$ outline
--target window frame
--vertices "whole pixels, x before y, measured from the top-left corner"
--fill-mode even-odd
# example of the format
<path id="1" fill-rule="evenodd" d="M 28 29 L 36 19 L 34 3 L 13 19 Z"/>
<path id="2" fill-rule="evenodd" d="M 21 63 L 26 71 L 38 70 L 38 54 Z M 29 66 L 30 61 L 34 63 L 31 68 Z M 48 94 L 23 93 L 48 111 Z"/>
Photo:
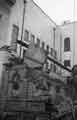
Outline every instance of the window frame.
<path id="1" fill-rule="evenodd" d="M 23 49 L 23 60 L 24 58 L 26 53 L 26 49 Z"/>
<path id="2" fill-rule="evenodd" d="M 13 49 L 15 52 L 17 52 L 17 40 L 18 40 L 18 35 L 19 35 L 19 26 L 14 24 L 12 25 L 12 34 L 11 34 L 11 45 L 13 47 L 13 45 L 14 45 L 14 48 Z M 17 33 L 16 33 L 16 40 L 13 41 L 13 34 L 14 34 L 14 29 L 16 29 L 17 30 Z M 16 44 L 15 44 L 16 43 Z M 15 45 L 14 44 L 15 44 Z"/>
<path id="3" fill-rule="evenodd" d="M 46 51 L 48 55 L 49 53 L 49 48 L 50 48 L 48 44 L 46 46 Z"/>
<path id="4" fill-rule="evenodd" d="M 41 39 L 37 38 L 36 46 L 39 47 L 40 47 L 40 40 Z"/>
<path id="5" fill-rule="evenodd" d="M 56 72 L 57 68 L 56 70 L 56 64 L 53 64 L 53 72 L 57 73 Z"/>
<path id="6" fill-rule="evenodd" d="M 29 41 L 29 32 L 30 31 L 26 30 L 24 32 L 24 39 L 25 43 L 27 41 Z"/>
<path id="7" fill-rule="evenodd" d="M 64 66 L 67 67 L 71 67 L 71 61 L 69 60 L 64 60 Z M 66 62 L 69 62 L 67 63 L 66 64 L 65 66 L 65 61 Z"/>
<path id="8" fill-rule="evenodd" d="M 70 37 L 66 37 L 64 40 L 64 52 L 66 52 L 70 51 Z"/>
<path id="9" fill-rule="evenodd" d="M 31 42 L 35 43 L 35 35 L 33 34 L 31 34 Z"/>
<path id="10" fill-rule="evenodd" d="M 45 47 L 45 42 L 43 40 L 41 43 L 41 47 L 44 51 Z"/>

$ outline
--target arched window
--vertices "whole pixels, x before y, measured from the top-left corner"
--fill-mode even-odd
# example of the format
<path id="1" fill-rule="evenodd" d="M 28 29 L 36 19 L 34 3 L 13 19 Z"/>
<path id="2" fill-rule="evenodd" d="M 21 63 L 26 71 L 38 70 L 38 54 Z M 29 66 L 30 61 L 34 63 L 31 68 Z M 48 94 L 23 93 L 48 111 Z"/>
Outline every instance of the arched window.
<path id="1" fill-rule="evenodd" d="M 67 36 L 64 40 L 64 51 L 70 51 L 70 38 L 68 37 Z"/>
<path id="2" fill-rule="evenodd" d="M 39 47 L 40 47 L 40 39 L 38 37 L 37 40 L 36 46 Z"/>
<path id="3" fill-rule="evenodd" d="M 25 30 L 24 35 L 24 41 L 29 41 L 29 31 L 27 30 Z"/>
<path id="4" fill-rule="evenodd" d="M 34 44 L 35 42 L 35 37 L 32 33 L 31 35 L 31 40 Z"/>

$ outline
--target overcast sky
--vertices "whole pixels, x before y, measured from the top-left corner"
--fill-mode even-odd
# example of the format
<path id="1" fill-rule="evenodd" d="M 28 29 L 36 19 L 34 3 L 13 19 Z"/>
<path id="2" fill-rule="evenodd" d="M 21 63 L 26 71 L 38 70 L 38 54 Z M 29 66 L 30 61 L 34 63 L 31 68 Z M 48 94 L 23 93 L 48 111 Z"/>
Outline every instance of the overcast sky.
<path id="1" fill-rule="evenodd" d="M 60 24 L 64 21 L 68 20 L 73 21 L 73 20 L 77 21 L 77 0 L 34 0 L 43 10 L 47 15 L 51 17 L 51 19 L 57 23 L 58 24 Z M 74 1 L 75 3 L 75 10 L 74 7 Z"/>

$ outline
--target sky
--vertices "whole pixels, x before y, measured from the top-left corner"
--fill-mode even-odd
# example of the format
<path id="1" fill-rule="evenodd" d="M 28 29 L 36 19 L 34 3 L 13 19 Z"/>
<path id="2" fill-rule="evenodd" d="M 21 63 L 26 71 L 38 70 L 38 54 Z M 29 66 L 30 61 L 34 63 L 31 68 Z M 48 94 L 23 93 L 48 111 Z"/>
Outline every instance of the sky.
<path id="1" fill-rule="evenodd" d="M 77 9 L 77 0 L 34 0 L 37 5 L 42 8 L 43 11 L 55 22 L 57 23 L 55 24 L 62 24 L 64 20 L 65 21 L 77 21 L 77 13 L 76 15 L 77 11 L 76 13 Z"/>

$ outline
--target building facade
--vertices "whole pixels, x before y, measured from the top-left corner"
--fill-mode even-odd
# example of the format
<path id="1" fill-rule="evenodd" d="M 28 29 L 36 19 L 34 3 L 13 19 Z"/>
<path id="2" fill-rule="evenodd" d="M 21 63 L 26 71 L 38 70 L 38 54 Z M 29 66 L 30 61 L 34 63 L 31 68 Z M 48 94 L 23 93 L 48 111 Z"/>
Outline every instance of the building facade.
<path id="1" fill-rule="evenodd" d="M 39 6 L 32 0 L 0 0 L 0 48 L 1 48 L 6 45 L 9 46 L 11 46 L 11 49 L 19 56 L 23 58 L 24 56 L 25 50 L 26 52 L 27 47 L 22 46 L 17 43 L 17 40 L 21 41 L 26 44 L 31 42 L 32 41 L 35 43 L 33 44 L 38 44 L 38 46 L 48 51 L 48 53 L 56 59 L 67 67 L 72 68 L 76 63 L 77 53 L 76 55 L 77 50 L 76 45 L 76 40 L 77 36 L 76 32 L 77 26 L 77 22 L 68 23 L 66 22 L 62 25 L 58 26 L 53 20 L 49 18 Z M 62 73 L 64 75 L 68 75 L 69 73 L 58 66 L 54 64 L 49 61 L 47 61 L 47 68 L 49 69 L 53 69 L 51 70 L 58 73 Z M 6 57 L 8 56 L 6 51 L 4 50 L 0 50 L 0 79 L 1 77 L 3 68 L 3 64 L 7 61 L 8 58 Z"/>
<path id="2" fill-rule="evenodd" d="M 17 45 L 17 40 L 21 41 L 26 44 L 27 42 L 34 41 L 34 43 L 36 43 L 41 47 L 48 50 L 49 53 L 56 58 L 57 56 L 57 52 L 54 50 L 57 50 L 55 44 L 56 40 L 55 33 L 56 24 L 43 12 L 41 8 L 40 8 L 35 4 L 33 0 L 25 0 L 27 1 L 21 0 L 0 0 L 0 48 L 1 48 L 6 45 L 11 46 L 12 50 L 17 53 L 18 56 L 24 57 L 23 54 L 26 49 L 25 47 L 18 44 Z M 8 56 L 6 51 L 4 50 L 0 50 L 0 80 L 1 78 L 3 68 L 3 64 L 7 61 L 7 56 Z M 52 63 L 50 67 L 55 69 L 56 68 L 55 65 L 52 67 Z M 49 62 L 48 64 L 50 64 Z M 0 81 L 1 82 L 1 79 Z M 1 83 L 0 84 L 1 86 Z"/>
<path id="3" fill-rule="evenodd" d="M 72 68 L 73 66 L 73 65 L 77 64 L 77 22 L 65 22 L 63 25 L 59 26 L 61 28 L 62 40 L 61 45 L 61 49 L 62 53 L 61 51 L 62 56 L 61 59 L 62 59 L 62 63 L 67 67 Z M 68 72 L 64 71 L 63 71 L 63 75 L 65 73 L 67 76 Z"/>

